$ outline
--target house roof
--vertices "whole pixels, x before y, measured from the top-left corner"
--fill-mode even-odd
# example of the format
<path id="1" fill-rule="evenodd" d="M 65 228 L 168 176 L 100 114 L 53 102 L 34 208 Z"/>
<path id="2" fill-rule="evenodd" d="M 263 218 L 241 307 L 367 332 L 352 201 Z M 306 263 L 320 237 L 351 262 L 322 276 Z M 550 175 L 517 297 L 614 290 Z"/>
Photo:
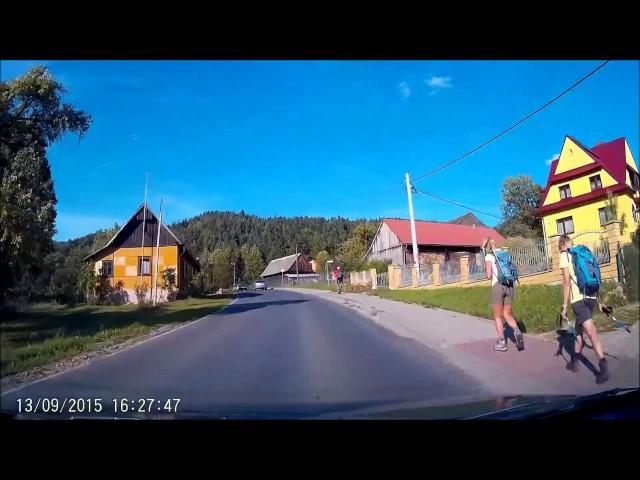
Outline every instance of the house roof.
<path id="1" fill-rule="evenodd" d="M 99 256 L 110 247 L 115 244 L 120 240 L 127 225 L 135 219 L 138 214 L 142 211 L 145 206 L 144 201 L 136 210 L 131 217 L 127 220 L 116 234 L 101 248 L 84 258 L 85 262 L 86 261 Z M 198 265 L 196 258 L 191 254 L 183 243 L 166 224 L 162 223 L 161 227 L 175 240 L 177 244 L 183 247 L 185 255 L 196 265 Z M 146 204 L 146 211 L 149 219 L 158 218 Z"/>
<path id="2" fill-rule="evenodd" d="M 417 244 L 422 245 L 444 246 L 461 247 L 479 247 L 486 238 L 490 237 L 494 239 L 497 245 L 502 245 L 505 240 L 495 229 L 484 226 L 474 226 L 459 224 L 415 220 Z M 386 218 L 383 220 L 403 244 L 412 244 L 411 228 L 410 220 L 395 219 L 390 219 Z"/>
<path id="3" fill-rule="evenodd" d="M 277 274 L 281 274 L 282 269 L 286 272 L 295 264 L 297 258 L 303 254 L 299 253 L 275 259 L 270 262 L 260 276 L 265 277 Z"/>
<path id="4" fill-rule="evenodd" d="M 626 183 L 626 167 L 625 138 L 623 137 L 607 142 L 598 144 L 590 149 L 586 147 L 573 137 L 565 136 L 572 141 L 594 160 L 593 164 L 586 165 L 564 172 L 556 174 L 559 159 L 553 161 L 550 168 L 546 186 L 542 197 L 544 202 L 551 187 L 556 184 L 602 169 L 606 170 L 619 185 L 611 187 L 598 189 L 578 197 L 572 197 L 566 198 L 552 204 L 540 207 L 540 213 L 547 213 L 562 209 L 566 207 L 600 198 L 606 197 L 609 191 L 624 191 Z"/>
<path id="5" fill-rule="evenodd" d="M 449 223 L 456 224 L 471 225 L 482 226 L 486 226 L 471 212 L 467 212 L 467 213 L 447 222 Z"/>

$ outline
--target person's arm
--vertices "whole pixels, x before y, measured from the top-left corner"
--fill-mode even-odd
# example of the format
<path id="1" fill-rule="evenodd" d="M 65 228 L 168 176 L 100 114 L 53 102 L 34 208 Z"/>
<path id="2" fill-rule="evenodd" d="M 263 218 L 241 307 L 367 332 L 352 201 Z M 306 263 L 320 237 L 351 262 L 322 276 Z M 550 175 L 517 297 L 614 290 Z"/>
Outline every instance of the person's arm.
<path id="1" fill-rule="evenodd" d="M 563 280 L 563 294 L 562 315 L 566 317 L 567 309 L 570 297 L 570 277 L 567 258 L 566 255 L 561 255 L 560 267 L 562 272 Z"/>
<path id="2" fill-rule="evenodd" d="M 485 255 L 485 270 L 486 278 L 488 279 L 492 279 L 493 275 L 493 262 L 489 259 L 491 258 L 489 254 Z"/>

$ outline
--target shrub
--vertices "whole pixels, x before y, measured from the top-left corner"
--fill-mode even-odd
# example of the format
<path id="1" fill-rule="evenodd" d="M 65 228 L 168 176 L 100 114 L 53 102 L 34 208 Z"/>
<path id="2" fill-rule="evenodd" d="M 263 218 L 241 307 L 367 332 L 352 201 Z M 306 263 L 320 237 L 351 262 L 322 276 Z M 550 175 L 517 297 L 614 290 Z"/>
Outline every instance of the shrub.
<path id="1" fill-rule="evenodd" d="M 628 302 L 622 285 L 617 282 L 613 281 L 603 281 L 600 288 L 600 297 L 605 304 L 611 306 L 616 307 L 624 305 Z"/>
<path id="2" fill-rule="evenodd" d="M 367 267 L 368 269 L 372 268 L 376 268 L 376 273 L 380 273 L 387 272 L 388 270 L 388 266 L 393 262 L 389 259 L 385 259 L 387 260 L 372 260 L 368 262 Z"/>
<path id="3" fill-rule="evenodd" d="M 137 298 L 138 304 L 142 305 L 146 303 L 147 301 L 146 297 L 148 290 L 148 285 L 145 283 L 140 283 L 136 285 L 135 289 L 135 293 Z"/>
<path id="4" fill-rule="evenodd" d="M 628 298 L 628 300 L 634 302 L 639 300 L 640 276 L 639 272 L 640 266 L 640 250 L 636 244 L 629 244 L 622 248 L 624 260 L 625 282 L 625 292 Z"/>
<path id="5" fill-rule="evenodd" d="M 161 288 L 167 291 L 167 299 L 170 303 L 176 300 L 177 292 L 175 288 L 176 282 L 175 268 L 167 268 L 162 271 L 162 279 Z"/>

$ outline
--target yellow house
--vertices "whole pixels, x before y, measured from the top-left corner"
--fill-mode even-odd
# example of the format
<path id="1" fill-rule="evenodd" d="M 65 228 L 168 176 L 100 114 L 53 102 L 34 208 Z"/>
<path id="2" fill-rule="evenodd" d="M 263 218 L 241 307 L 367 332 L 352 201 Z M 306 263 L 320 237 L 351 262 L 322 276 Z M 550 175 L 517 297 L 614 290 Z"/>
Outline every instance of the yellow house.
<path id="1" fill-rule="evenodd" d="M 552 162 L 545 190 L 542 196 L 540 212 L 542 217 L 545 240 L 554 235 L 566 234 L 577 235 L 583 232 L 598 232 L 603 230 L 603 226 L 615 220 L 620 221 L 621 239 L 625 244 L 630 241 L 632 232 L 638 228 L 639 184 L 638 168 L 625 137 L 605 143 L 601 143 L 589 149 L 570 136 L 566 136 L 558 159 Z M 612 209 L 609 197 L 613 200 L 616 208 Z"/>
<path id="2" fill-rule="evenodd" d="M 94 262 L 96 273 L 107 280 L 111 286 L 115 287 L 121 282 L 124 301 L 137 303 L 136 286 L 144 284 L 147 288 L 146 300 L 150 300 L 155 296 L 159 301 L 166 300 L 166 293 L 161 289 L 162 279 L 162 271 L 169 268 L 175 269 L 176 289 L 181 293 L 185 293 L 195 272 L 200 270 L 198 262 L 177 237 L 166 225 L 161 224 L 159 240 L 159 247 L 157 249 L 159 220 L 149 208 L 143 204 L 105 246 L 85 258 L 85 261 Z M 156 262 L 158 266 L 158 281 L 155 287 L 151 288 L 155 278 Z"/>

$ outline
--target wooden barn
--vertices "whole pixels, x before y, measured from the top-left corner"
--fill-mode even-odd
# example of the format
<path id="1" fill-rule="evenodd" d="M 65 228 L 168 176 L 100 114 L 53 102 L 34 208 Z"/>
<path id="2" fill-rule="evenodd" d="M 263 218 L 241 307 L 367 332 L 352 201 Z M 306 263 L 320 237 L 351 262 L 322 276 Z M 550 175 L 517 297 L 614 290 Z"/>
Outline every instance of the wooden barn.
<path id="1" fill-rule="evenodd" d="M 489 237 L 493 238 L 498 246 L 504 244 L 504 239 L 495 229 L 482 225 L 475 216 L 464 215 L 449 222 L 415 221 L 420 264 L 440 263 L 460 255 L 479 252 L 483 240 Z M 365 261 L 376 260 L 391 260 L 392 264 L 399 266 L 414 264 L 410 220 L 384 218 L 364 258 Z"/>
<path id="2" fill-rule="evenodd" d="M 147 300 L 152 300 L 152 285 L 155 278 L 156 259 L 158 264 L 158 282 L 153 291 L 158 288 L 157 299 L 162 300 L 166 299 L 166 292 L 161 291 L 162 271 L 169 268 L 175 269 L 177 291 L 182 294 L 186 293 L 193 275 L 200 270 L 199 264 L 186 247 L 166 225 L 162 224 L 160 229 L 159 248 L 157 248 L 159 222 L 158 217 L 143 203 L 131 217 L 106 245 L 85 258 L 85 261 L 94 263 L 96 272 L 100 276 L 107 279 L 112 287 L 116 287 L 121 281 L 123 301 L 137 303 L 135 291 L 137 285 L 144 283 L 148 287 Z M 144 250 L 143 247 L 143 218 L 144 220 Z"/>
<path id="3" fill-rule="evenodd" d="M 291 285 L 298 282 L 295 280 L 302 280 L 307 281 L 310 279 L 320 279 L 319 273 L 314 272 L 311 259 L 309 256 L 299 253 L 275 259 L 270 262 L 262 273 L 260 277 L 270 288 Z"/>

